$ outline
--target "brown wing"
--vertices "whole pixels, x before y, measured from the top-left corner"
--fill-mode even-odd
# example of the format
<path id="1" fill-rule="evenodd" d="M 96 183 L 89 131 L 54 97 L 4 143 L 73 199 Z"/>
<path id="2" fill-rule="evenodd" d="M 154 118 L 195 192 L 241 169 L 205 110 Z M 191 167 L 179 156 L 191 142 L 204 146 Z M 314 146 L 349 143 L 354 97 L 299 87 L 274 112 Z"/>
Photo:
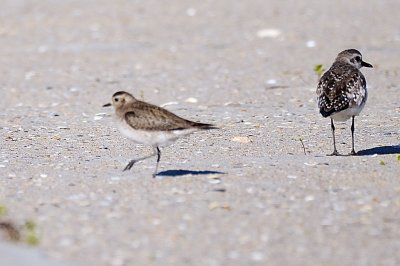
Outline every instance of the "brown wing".
<path id="1" fill-rule="evenodd" d="M 363 93 L 366 84 L 364 76 L 356 69 L 350 69 L 347 71 L 339 73 L 332 71 L 327 71 L 321 78 L 317 88 L 318 101 L 318 105 L 321 114 L 325 117 L 329 116 L 332 114 L 346 109 L 354 103 L 359 97 L 364 96 Z"/>
<path id="2" fill-rule="evenodd" d="M 197 127 L 198 128 L 205 128 L 212 127 L 212 125 L 198 123 L 187 120 L 180 117 L 167 110 L 157 106 L 143 102 L 139 101 L 133 103 L 131 107 L 125 114 L 126 121 L 133 129 L 150 130 L 148 131 L 157 130 L 169 131 L 172 130 L 180 130 Z"/>

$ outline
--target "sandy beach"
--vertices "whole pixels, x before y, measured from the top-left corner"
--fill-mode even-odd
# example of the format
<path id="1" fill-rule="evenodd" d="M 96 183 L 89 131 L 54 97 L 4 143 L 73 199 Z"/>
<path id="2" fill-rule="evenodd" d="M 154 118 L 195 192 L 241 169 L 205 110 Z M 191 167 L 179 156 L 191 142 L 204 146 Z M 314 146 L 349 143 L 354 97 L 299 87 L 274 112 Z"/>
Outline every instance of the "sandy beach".
<path id="1" fill-rule="evenodd" d="M 232 1 L 167 1 L 50 1 L 4 0 L 0 12 L 0 139 L 0 204 L 8 210 L 0 217 L 0 221 L 11 221 L 20 229 L 28 219 L 36 224 L 39 244 L 28 248 L 24 240 L 12 244 L 0 230 L 0 257 L 8 256 L 10 265 L 25 265 L 17 259 L 44 257 L 37 265 L 305 265 L 400 265 L 400 86 L 400 42 L 399 1 L 276 1 L 268 0 Z M 365 109 L 356 120 L 356 149 L 361 155 L 333 157 L 325 156 L 333 150 L 329 120 L 318 114 L 315 92 L 319 77 L 313 70 L 318 63 L 328 69 L 338 53 L 347 48 L 357 48 L 374 68 L 361 70 L 367 79 L 369 94 Z M 215 124 L 221 129 L 195 133 L 164 148 L 158 176 L 152 179 L 156 158 L 137 163 L 130 171 L 121 172 L 130 159 L 150 154 L 151 148 L 132 143 L 121 135 L 116 127 L 112 108 L 103 108 L 113 93 L 121 90 L 128 91 L 138 98 L 165 108 L 187 119 Z M 347 154 L 351 148 L 350 121 L 336 124 L 338 151 Z"/>

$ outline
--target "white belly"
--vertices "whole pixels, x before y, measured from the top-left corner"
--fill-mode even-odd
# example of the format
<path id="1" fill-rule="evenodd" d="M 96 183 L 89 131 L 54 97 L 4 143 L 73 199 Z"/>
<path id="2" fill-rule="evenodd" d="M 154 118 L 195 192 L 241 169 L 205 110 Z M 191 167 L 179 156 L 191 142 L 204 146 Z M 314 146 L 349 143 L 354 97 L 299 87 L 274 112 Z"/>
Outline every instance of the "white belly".
<path id="1" fill-rule="evenodd" d="M 365 95 L 362 95 L 356 102 L 352 102 L 352 106 L 342 111 L 335 113 L 330 116 L 332 118 L 336 121 L 345 121 L 349 119 L 354 116 L 358 116 L 363 109 L 365 105 L 367 98 L 367 92 L 365 89 Z"/>
<path id="2" fill-rule="evenodd" d="M 345 121 L 349 119 L 354 116 L 358 116 L 362 109 L 363 109 L 364 105 L 360 106 L 357 106 L 332 114 L 331 117 L 332 118 L 336 121 Z"/>
<path id="3" fill-rule="evenodd" d="M 140 130 L 136 130 L 127 125 L 127 124 L 123 122 L 119 124 L 119 129 L 121 133 L 129 139 L 137 143 L 151 146 L 155 147 L 156 146 L 164 146 L 170 144 L 175 141 L 180 137 L 194 132 L 196 129 L 175 130 L 173 131 L 154 131 Z"/>

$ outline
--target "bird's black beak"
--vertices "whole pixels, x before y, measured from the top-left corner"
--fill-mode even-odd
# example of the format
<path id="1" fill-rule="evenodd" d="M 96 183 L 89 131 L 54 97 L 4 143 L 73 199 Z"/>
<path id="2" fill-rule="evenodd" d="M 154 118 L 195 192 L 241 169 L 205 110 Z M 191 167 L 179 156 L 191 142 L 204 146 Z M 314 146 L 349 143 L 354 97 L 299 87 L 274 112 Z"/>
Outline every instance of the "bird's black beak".
<path id="1" fill-rule="evenodd" d="M 370 64 L 366 62 L 362 61 L 361 64 L 364 68 L 365 67 L 373 68 L 374 67 Z"/>
<path id="2" fill-rule="evenodd" d="M 104 104 L 103 107 L 108 107 L 112 105 L 111 103 L 106 103 L 108 104 Z"/>

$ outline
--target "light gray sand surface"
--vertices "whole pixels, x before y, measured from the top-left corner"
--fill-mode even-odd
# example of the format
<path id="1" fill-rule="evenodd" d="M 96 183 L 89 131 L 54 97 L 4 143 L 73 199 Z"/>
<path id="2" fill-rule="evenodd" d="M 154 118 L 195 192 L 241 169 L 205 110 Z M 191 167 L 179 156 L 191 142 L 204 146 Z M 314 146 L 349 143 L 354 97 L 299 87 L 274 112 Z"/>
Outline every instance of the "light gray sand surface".
<path id="1" fill-rule="evenodd" d="M 74 265 L 400 265 L 400 164 L 395 155 L 400 153 L 400 99 L 399 95 L 400 43 L 399 1 L 265 1 L 152 1 L 37 1 L 5 0 L 0 11 L 0 83 L 1 99 L 0 203 L 8 208 L 7 218 L 21 225 L 29 218 L 37 223 L 40 239 L 39 249 L 49 257 Z M 312 70 L 317 63 L 329 67 L 338 52 L 347 48 L 358 48 L 374 69 L 363 69 L 369 88 L 369 98 L 365 109 L 356 120 L 356 148 L 366 156 L 348 157 L 326 157 L 333 150 L 329 121 L 318 114 L 315 99 L 317 76 Z M 111 116 L 113 110 L 100 107 L 118 90 L 126 90 L 145 100 L 158 105 L 169 103 L 166 108 L 188 119 L 220 125 L 221 129 L 193 134 L 164 149 L 158 179 L 151 179 L 156 158 L 135 165 L 129 173 L 121 171 L 130 159 L 149 153 L 149 148 L 131 143 L 119 134 Z M 337 124 L 338 152 L 348 153 L 351 147 L 350 122 Z M 304 141 L 306 156 L 299 139 Z"/>
<path id="2" fill-rule="evenodd" d="M 49 259 L 45 256 L 44 256 L 43 252 L 25 247 L 1 243 L 0 242 L 1 265 L 14 266 L 62 266 L 63 264 Z"/>

